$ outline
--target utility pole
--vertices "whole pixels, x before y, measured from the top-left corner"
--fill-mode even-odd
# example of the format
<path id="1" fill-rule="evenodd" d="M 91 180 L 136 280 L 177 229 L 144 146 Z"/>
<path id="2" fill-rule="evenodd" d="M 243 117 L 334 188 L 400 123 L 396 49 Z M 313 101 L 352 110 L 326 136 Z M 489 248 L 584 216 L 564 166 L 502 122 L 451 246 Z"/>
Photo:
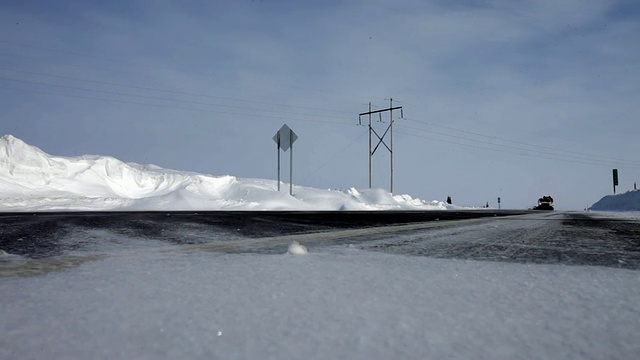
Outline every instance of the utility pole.
<path id="1" fill-rule="evenodd" d="M 390 132 L 390 148 L 391 146 L 390 155 L 390 193 L 393 194 L 394 185 L 393 180 L 394 180 L 393 151 L 393 117 L 392 113 L 393 109 L 393 100 L 394 99 L 390 98 L 390 105 L 389 109 L 390 117 L 390 126 L 389 124 Z"/>
<path id="2" fill-rule="evenodd" d="M 401 110 L 401 118 L 403 118 L 403 110 L 401 106 L 397 107 L 393 107 L 393 100 L 390 99 L 390 108 L 373 111 L 371 109 L 371 102 L 369 102 L 369 111 L 364 113 L 359 114 L 359 123 L 361 126 L 361 117 L 368 114 L 369 122 L 369 188 L 372 188 L 372 158 L 378 148 L 382 144 L 390 153 L 390 192 L 393 193 L 394 178 L 393 157 L 393 115 L 392 110 Z M 371 115 L 378 113 L 381 121 L 382 121 L 382 113 L 388 111 L 390 115 L 390 121 L 389 125 L 381 137 L 373 128 L 371 121 Z M 379 139 L 377 145 L 372 149 L 372 133 Z M 390 139 L 389 146 L 384 140 L 388 132 Z"/>
<path id="3" fill-rule="evenodd" d="M 368 116 L 369 122 L 368 127 L 369 125 L 369 157 L 368 155 L 369 161 L 369 189 L 373 188 L 372 187 L 372 158 L 371 154 L 372 142 L 372 133 L 371 131 L 372 127 L 371 118 L 372 114 L 371 113 L 372 108 L 372 104 L 373 103 L 369 102 L 369 111 Z"/>

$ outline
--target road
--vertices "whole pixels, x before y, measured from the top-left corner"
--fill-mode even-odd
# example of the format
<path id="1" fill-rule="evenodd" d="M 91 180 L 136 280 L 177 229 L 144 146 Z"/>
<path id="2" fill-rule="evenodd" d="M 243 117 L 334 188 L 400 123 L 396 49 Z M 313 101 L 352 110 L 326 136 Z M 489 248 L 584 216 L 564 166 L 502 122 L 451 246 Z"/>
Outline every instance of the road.
<path id="1" fill-rule="evenodd" d="M 326 212 L 312 213 L 290 212 L 142 213 L 94 213 L 26 215 L 6 214 L 0 217 L 0 249 L 30 261 L 23 262 L 0 262 L 0 275 L 7 276 L 18 273 L 44 272 L 78 265 L 83 262 L 98 259 L 106 253 L 144 248 L 162 249 L 169 246 L 187 251 L 199 251 L 272 254 L 286 252 L 287 247 L 294 239 L 313 250 L 328 246 L 353 246 L 364 250 L 416 256 L 487 261 L 603 266 L 630 269 L 640 269 L 640 221 L 636 219 L 614 218 L 586 212 L 474 211 L 442 212 Z"/>
<path id="2" fill-rule="evenodd" d="M 586 213 L 558 212 L 543 212 L 541 213 L 473 222 L 461 222 L 451 227 L 421 230 L 363 244 L 363 248 L 387 252 L 445 258 L 468 259 L 488 261 L 499 261 L 572 265 L 591 265 L 633 269 L 640 269 L 640 220 L 602 217 L 596 214 Z"/>
<path id="3" fill-rule="evenodd" d="M 36 258 L 45 258 L 91 247 L 91 242 L 117 242 L 126 237 L 132 241 L 151 240 L 176 244 L 194 244 L 224 242 L 299 234 L 326 232 L 348 229 L 356 229 L 435 221 L 508 216 L 527 213 L 527 211 L 464 210 L 460 211 L 322 211 L 318 212 L 298 211 L 218 211 L 196 212 L 67 212 L 35 213 L 0 213 L 0 249 L 13 254 Z"/>

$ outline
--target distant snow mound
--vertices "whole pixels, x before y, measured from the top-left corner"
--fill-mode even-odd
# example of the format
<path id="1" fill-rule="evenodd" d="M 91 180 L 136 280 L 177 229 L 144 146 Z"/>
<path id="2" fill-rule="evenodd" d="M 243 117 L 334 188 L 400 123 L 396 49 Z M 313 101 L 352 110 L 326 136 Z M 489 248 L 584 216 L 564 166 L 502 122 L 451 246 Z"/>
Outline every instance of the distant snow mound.
<path id="1" fill-rule="evenodd" d="M 640 211 L 640 190 L 633 190 L 622 194 L 610 195 L 604 197 L 590 207 L 589 210 L 598 211 Z"/>
<path id="2" fill-rule="evenodd" d="M 126 163 L 109 156 L 87 155 L 75 157 L 53 156 L 11 135 L 5 135 L 0 140 L 0 211 L 90 211 L 123 210 L 143 211 L 214 210 L 339 210 L 347 211 L 362 210 L 434 210 L 460 208 L 437 201 L 428 202 L 405 195 L 394 195 L 380 189 L 323 190 L 293 185 L 294 196 L 278 191 L 277 181 L 260 179 L 238 179 L 232 176 L 216 176 L 166 169 L 153 165 Z"/>

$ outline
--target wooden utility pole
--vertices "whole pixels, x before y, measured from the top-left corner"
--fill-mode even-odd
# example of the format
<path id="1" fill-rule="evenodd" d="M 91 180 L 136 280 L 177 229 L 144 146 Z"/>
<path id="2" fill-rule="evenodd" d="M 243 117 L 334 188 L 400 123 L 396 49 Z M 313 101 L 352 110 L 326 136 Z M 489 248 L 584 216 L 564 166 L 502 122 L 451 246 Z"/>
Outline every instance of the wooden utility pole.
<path id="1" fill-rule="evenodd" d="M 369 122 L 369 188 L 372 188 L 372 157 L 381 144 L 389 151 L 391 156 L 390 163 L 390 192 L 393 193 L 394 178 L 393 149 L 393 110 L 401 110 L 401 118 L 403 118 L 403 111 L 401 106 L 397 107 L 393 107 L 393 100 L 390 99 L 390 108 L 373 111 L 371 109 L 371 102 L 369 102 L 369 111 L 364 113 L 359 114 L 359 122 L 361 125 L 361 117 L 368 114 Z M 390 121 L 389 125 L 381 137 L 373 128 L 371 122 L 371 116 L 377 113 L 382 120 L 381 114 L 388 111 L 390 115 Z M 375 134 L 378 139 L 377 145 L 372 149 L 372 134 Z M 389 146 L 384 140 L 388 132 L 390 139 Z"/>
<path id="2" fill-rule="evenodd" d="M 394 99 L 390 98 L 390 105 L 389 109 L 390 117 L 390 123 L 389 127 L 390 131 L 390 193 L 393 194 L 394 186 L 394 181 L 393 183 L 394 178 L 393 145 L 393 117 L 392 113 L 393 109 L 393 100 Z"/>
<path id="3" fill-rule="evenodd" d="M 369 129 L 369 157 L 368 155 L 369 161 L 369 189 L 373 188 L 372 187 L 372 158 L 371 154 L 372 142 L 372 133 L 371 131 L 372 127 L 371 118 L 372 114 L 371 113 L 372 108 L 372 104 L 373 103 L 369 102 L 369 111 L 368 115 L 369 123 L 368 125 Z"/>

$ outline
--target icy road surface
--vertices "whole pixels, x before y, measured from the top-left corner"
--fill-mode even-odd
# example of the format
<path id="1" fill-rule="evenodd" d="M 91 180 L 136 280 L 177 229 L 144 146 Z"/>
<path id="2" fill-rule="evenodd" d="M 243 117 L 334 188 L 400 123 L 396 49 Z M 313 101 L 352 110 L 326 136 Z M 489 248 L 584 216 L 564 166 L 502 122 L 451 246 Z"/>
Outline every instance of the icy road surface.
<path id="1" fill-rule="evenodd" d="M 399 254 L 424 255 L 429 257 L 553 264 L 574 265 L 595 265 L 634 269 L 640 269 L 640 223 L 633 213 L 616 217 L 606 214 L 542 212 L 538 214 L 502 219 L 480 225 L 460 223 L 454 228 L 435 229 L 425 232 L 417 231 L 363 244 L 363 248 Z"/>
<path id="2" fill-rule="evenodd" d="M 49 228 L 48 250 L 36 258 L 11 254 L 0 256 L 0 359 L 176 359 L 223 359 L 428 358 L 520 359 L 537 358 L 622 359 L 640 358 L 640 283 L 638 219 L 602 218 L 584 213 L 541 213 L 518 217 L 466 220 L 459 222 L 440 221 L 370 229 L 343 229 L 315 234 L 307 231 L 287 236 L 247 237 L 229 228 L 209 228 L 193 225 L 155 231 L 152 223 L 136 229 L 124 225 L 108 228 L 75 227 Z M 287 255 L 287 247 L 295 240 L 308 247 L 308 255 Z M 177 235 L 194 241 L 169 241 Z M 25 234 L 23 241 L 36 241 Z"/>

